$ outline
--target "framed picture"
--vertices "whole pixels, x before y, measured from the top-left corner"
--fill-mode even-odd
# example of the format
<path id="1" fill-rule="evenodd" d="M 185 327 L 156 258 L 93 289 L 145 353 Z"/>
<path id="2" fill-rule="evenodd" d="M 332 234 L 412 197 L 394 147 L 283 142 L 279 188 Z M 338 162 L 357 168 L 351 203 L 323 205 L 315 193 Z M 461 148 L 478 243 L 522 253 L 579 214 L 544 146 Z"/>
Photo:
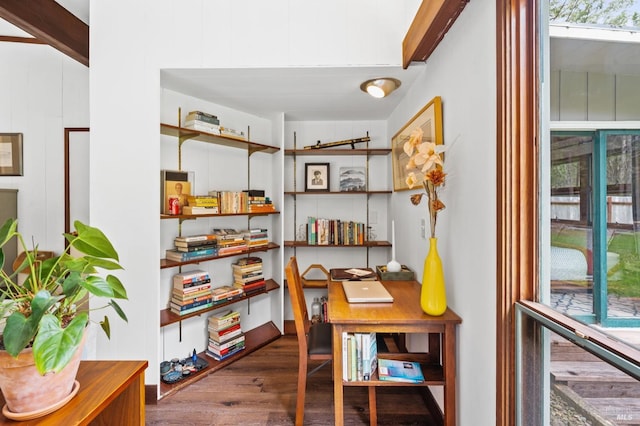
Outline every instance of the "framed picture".
<path id="1" fill-rule="evenodd" d="M 329 191 L 329 181 L 330 177 L 329 173 L 330 169 L 329 163 L 305 163 L 305 191 Z"/>
<path id="2" fill-rule="evenodd" d="M 366 171 L 365 167 L 340 167 L 339 172 L 339 177 L 340 191 L 343 192 L 362 191 L 366 191 Z"/>
<path id="3" fill-rule="evenodd" d="M 177 198 L 180 212 L 182 211 L 182 207 L 187 204 L 187 198 L 191 193 L 193 187 L 194 173 L 195 172 L 167 170 L 161 170 L 161 214 L 171 214 L 169 202 L 170 198 Z"/>
<path id="4" fill-rule="evenodd" d="M 391 138 L 393 178 L 394 191 L 400 191 L 410 189 L 406 182 L 408 174 L 406 167 L 409 161 L 409 156 L 407 156 L 403 149 L 404 144 L 408 141 L 411 134 L 418 127 L 422 128 L 423 132 L 423 142 L 433 142 L 437 144 L 443 144 L 442 121 L 442 109 L 440 97 L 435 97 L 413 117 Z"/>
<path id="5" fill-rule="evenodd" d="M 0 133 L 0 176 L 23 176 L 23 133 Z"/>

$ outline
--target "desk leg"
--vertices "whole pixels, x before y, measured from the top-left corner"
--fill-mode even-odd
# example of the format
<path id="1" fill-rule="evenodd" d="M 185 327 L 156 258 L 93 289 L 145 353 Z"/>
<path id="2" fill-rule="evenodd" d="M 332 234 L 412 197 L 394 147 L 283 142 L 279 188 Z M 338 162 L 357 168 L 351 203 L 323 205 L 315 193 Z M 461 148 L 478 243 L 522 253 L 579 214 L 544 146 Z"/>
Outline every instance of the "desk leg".
<path id="1" fill-rule="evenodd" d="M 446 324 L 443 336 L 443 344 L 444 348 L 443 365 L 445 379 L 444 396 L 444 402 L 445 408 L 444 412 L 445 420 L 445 425 L 452 426 L 456 426 L 456 337 L 456 330 L 455 326 L 451 324 Z"/>
<path id="2" fill-rule="evenodd" d="M 333 363 L 334 397 L 335 423 L 336 426 L 342 426 L 344 422 L 343 403 L 343 386 L 342 379 L 343 381 L 342 362 L 342 327 L 335 325 L 332 328 Z"/>

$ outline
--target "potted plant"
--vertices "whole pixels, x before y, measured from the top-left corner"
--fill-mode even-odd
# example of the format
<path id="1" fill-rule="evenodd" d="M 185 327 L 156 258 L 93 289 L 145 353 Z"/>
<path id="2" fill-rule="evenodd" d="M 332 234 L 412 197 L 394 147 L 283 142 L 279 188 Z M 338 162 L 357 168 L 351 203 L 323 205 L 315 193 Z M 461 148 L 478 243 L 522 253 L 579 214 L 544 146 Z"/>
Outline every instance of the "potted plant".
<path id="1" fill-rule="evenodd" d="M 112 275 L 103 278 L 98 273 L 98 269 L 111 270 L 121 269 L 117 253 L 109 240 L 100 230 L 77 221 L 74 223 L 75 233 L 64 235 L 68 243 L 64 251 L 59 255 L 44 260 L 38 259 L 38 245 L 28 248 L 21 233 L 17 231 L 17 219 L 8 219 L 0 229 L 0 321 L 5 322 L 0 339 L 0 386 L 7 405 L 3 408 L 3 414 L 29 413 L 35 416 L 46 414 L 62 406 L 75 394 L 79 385 L 75 379 L 80 360 L 86 327 L 89 321 L 86 304 L 90 295 L 111 299 L 103 308 L 111 307 L 123 320 L 128 321 L 125 313 L 113 299 L 127 299 L 126 290 L 118 278 Z M 23 260 L 15 270 L 26 272 L 26 277 L 22 283 L 18 283 L 18 271 L 8 275 L 3 269 L 5 258 L 4 247 L 12 238 L 16 238 L 24 252 L 21 256 Z M 109 319 L 106 315 L 100 324 L 106 335 L 110 337 Z M 60 379 L 68 383 L 53 384 L 53 390 L 45 387 Z M 21 385 L 32 386 L 32 390 L 23 390 Z"/>

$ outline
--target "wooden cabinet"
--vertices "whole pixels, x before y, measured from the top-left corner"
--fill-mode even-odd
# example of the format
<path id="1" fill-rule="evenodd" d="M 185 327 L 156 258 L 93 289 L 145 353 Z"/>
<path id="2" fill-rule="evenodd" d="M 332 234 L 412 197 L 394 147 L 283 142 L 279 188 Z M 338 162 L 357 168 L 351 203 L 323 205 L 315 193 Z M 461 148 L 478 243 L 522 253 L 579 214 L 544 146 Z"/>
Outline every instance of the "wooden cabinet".
<path id="1" fill-rule="evenodd" d="M 269 231 L 270 243 L 266 246 L 251 248 L 239 253 L 219 255 L 182 262 L 178 262 L 162 258 L 160 262 L 160 270 L 172 270 L 170 274 L 182 272 L 184 266 L 197 266 L 202 269 L 208 269 L 207 265 L 213 262 L 224 260 L 228 262 L 240 257 L 279 250 L 280 246 L 277 235 L 279 211 L 265 213 L 246 213 L 191 215 L 160 215 L 161 224 L 175 221 L 176 227 L 162 225 L 164 234 L 173 233 L 164 237 L 165 241 L 169 241 L 176 236 L 187 235 L 184 226 L 188 224 L 191 230 L 197 226 L 201 233 L 210 233 L 211 229 L 205 226 L 229 228 L 228 221 L 232 220 L 239 221 L 246 217 L 243 227 L 250 228 L 253 219 L 258 218 L 268 221 L 272 225 Z M 230 155 L 228 149 L 246 151 L 247 174 L 243 174 L 238 166 L 238 181 L 243 183 L 245 189 L 252 189 L 249 173 L 252 167 L 260 167 L 251 163 L 251 156 L 257 153 L 270 154 L 277 153 L 281 148 L 251 141 L 238 139 L 180 127 L 180 118 L 177 125 L 161 123 L 160 128 L 161 134 L 175 139 L 178 151 L 178 161 L 177 170 L 183 170 L 183 150 L 188 144 L 203 143 L 209 146 L 216 156 Z M 282 334 L 271 317 L 260 319 L 261 324 L 246 328 L 241 319 L 242 328 L 245 334 L 245 349 L 230 357 L 217 362 L 203 351 L 197 354 L 208 362 L 207 367 L 173 384 L 160 383 L 160 396 L 165 397 L 203 377 L 222 368 L 278 338 Z M 271 306 L 279 306 L 281 299 L 279 282 L 268 278 L 265 290 L 245 295 L 187 315 L 177 315 L 167 308 L 160 310 L 160 326 L 163 330 L 171 326 L 178 325 L 179 335 L 175 344 L 179 345 L 183 338 L 183 327 L 196 323 L 196 327 L 203 327 L 206 333 L 208 312 L 243 303 L 249 308 L 249 304 L 252 299 L 265 296 L 272 298 Z M 230 269 L 227 276 L 212 278 L 213 287 L 232 284 L 233 278 Z M 273 271 L 281 269 L 278 261 L 273 260 L 271 267 Z M 215 187 L 221 191 L 227 188 Z M 203 223 L 194 226 L 193 222 Z M 167 303 L 170 296 L 166 295 Z M 170 340 L 166 345 L 171 346 Z"/>

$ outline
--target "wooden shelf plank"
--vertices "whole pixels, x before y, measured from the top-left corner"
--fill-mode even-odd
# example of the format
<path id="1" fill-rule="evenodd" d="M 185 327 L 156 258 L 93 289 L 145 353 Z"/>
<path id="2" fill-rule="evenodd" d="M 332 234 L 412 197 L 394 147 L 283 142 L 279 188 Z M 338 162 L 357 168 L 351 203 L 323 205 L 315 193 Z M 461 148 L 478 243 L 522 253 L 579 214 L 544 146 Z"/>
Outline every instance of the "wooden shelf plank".
<path id="1" fill-rule="evenodd" d="M 176 137 L 182 139 L 190 139 L 202 142 L 230 147 L 234 148 L 245 149 L 251 152 L 258 152 L 273 153 L 279 151 L 280 148 L 248 141 L 225 136 L 217 135 L 201 131 L 191 129 L 183 128 L 177 126 L 161 123 L 160 126 L 160 130 L 163 135 Z"/>
<path id="2" fill-rule="evenodd" d="M 276 249 L 280 247 L 277 243 L 269 242 L 267 246 L 251 248 L 241 252 L 221 255 L 208 257 L 182 262 L 178 262 L 170 260 L 164 258 L 160 260 L 160 269 L 172 268 L 188 264 L 196 264 L 222 258 L 230 257 L 235 256 L 241 256 L 249 253 L 258 252 Z"/>
<path id="3" fill-rule="evenodd" d="M 332 149 L 326 148 L 328 149 L 285 149 L 285 155 L 290 156 L 296 155 L 297 156 L 321 156 L 325 155 L 338 156 L 342 155 L 346 156 L 361 155 L 366 155 L 370 156 L 379 155 L 387 155 L 391 153 L 391 148 L 383 148 L 379 149 L 375 148 L 363 149 L 338 149 L 336 148 Z"/>
<path id="4" fill-rule="evenodd" d="M 247 213 L 239 213 L 217 214 L 210 214 L 188 215 L 173 215 L 161 214 L 160 217 L 161 220 L 168 219 L 180 219 L 184 220 L 201 218 L 208 217 L 238 216 L 264 216 L 271 215 L 280 214 L 280 211 L 275 211 L 271 212 Z"/>
<path id="5" fill-rule="evenodd" d="M 270 292 L 279 288 L 280 286 L 275 281 L 270 279 L 271 280 L 266 280 L 266 289 L 247 295 L 242 295 L 215 305 L 211 307 L 186 315 L 177 315 L 168 308 L 160 311 L 160 319 L 161 323 L 160 326 L 163 327 L 173 324 L 192 317 L 199 316 L 203 314 L 247 299 Z"/>
<path id="6" fill-rule="evenodd" d="M 376 191 L 311 191 L 307 192 L 301 191 L 285 191 L 284 194 L 287 195 L 361 195 L 384 194 L 390 194 L 393 192 L 390 190 L 380 190 Z"/>
<path id="7" fill-rule="evenodd" d="M 444 372 L 442 366 L 431 364 L 421 364 L 421 366 L 425 381 L 421 383 L 410 383 L 391 381 L 379 380 L 377 370 L 372 376 L 372 380 L 368 381 L 347 381 L 343 380 L 343 385 L 347 386 L 420 386 L 445 385 Z"/>
<path id="8" fill-rule="evenodd" d="M 202 352 L 197 355 L 207 361 L 209 365 L 202 370 L 189 376 L 189 377 L 173 384 L 160 383 L 160 398 L 164 398 L 193 383 L 211 374 L 248 355 L 280 337 L 281 333 L 272 321 L 245 332 L 245 349 L 232 356 L 221 361 L 217 361 Z"/>
<path id="9" fill-rule="evenodd" d="M 391 247 L 391 243 L 387 241 L 368 241 L 361 245 L 338 245 L 338 244 L 320 245 L 314 244 L 316 245 L 309 244 L 303 241 L 285 241 L 284 244 L 285 247 L 303 247 L 326 248 L 335 248 L 337 247 L 352 248 Z"/>

